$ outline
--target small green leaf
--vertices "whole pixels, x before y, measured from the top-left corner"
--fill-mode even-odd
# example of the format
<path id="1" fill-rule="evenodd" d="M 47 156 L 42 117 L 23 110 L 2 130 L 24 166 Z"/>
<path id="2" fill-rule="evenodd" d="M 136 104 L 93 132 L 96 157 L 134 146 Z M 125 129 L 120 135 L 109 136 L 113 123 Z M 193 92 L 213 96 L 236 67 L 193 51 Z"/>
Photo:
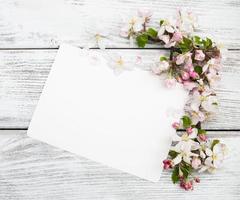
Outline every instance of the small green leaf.
<path id="1" fill-rule="evenodd" d="M 200 129 L 198 129 L 198 134 L 206 134 L 206 130 Z"/>
<path id="2" fill-rule="evenodd" d="M 208 38 L 205 38 L 207 39 L 202 41 L 202 42 L 205 49 L 213 48 L 212 47 L 212 40 Z"/>
<path id="3" fill-rule="evenodd" d="M 152 38 L 156 38 L 158 33 L 155 29 L 151 28 L 150 27 L 147 31 L 148 36 L 150 36 Z"/>
<path id="4" fill-rule="evenodd" d="M 167 61 L 168 60 L 167 57 L 163 56 L 161 56 L 160 59 L 160 61 Z"/>
<path id="5" fill-rule="evenodd" d="M 201 38 L 198 36 L 194 36 L 193 39 L 195 44 L 200 45 L 202 44 Z"/>
<path id="6" fill-rule="evenodd" d="M 164 20 L 160 20 L 160 27 L 164 22 Z"/>
<path id="7" fill-rule="evenodd" d="M 188 38 L 184 37 L 182 41 L 179 43 L 179 47 L 182 53 L 185 53 L 191 50 L 192 48 L 192 40 Z"/>
<path id="8" fill-rule="evenodd" d="M 181 169 L 184 179 L 187 179 L 189 175 L 190 175 L 192 171 L 192 167 L 189 165 L 185 163 L 186 164 L 182 165 L 180 169 Z"/>
<path id="9" fill-rule="evenodd" d="M 171 175 L 172 181 L 174 184 L 178 182 L 179 180 L 179 168 L 177 167 L 175 167 L 172 173 L 172 177 Z"/>
<path id="10" fill-rule="evenodd" d="M 194 69 L 194 71 L 198 73 L 200 76 L 202 73 L 202 67 L 200 66 L 195 66 Z"/>
<path id="11" fill-rule="evenodd" d="M 184 37 L 183 36 L 183 41 L 186 45 L 190 46 L 192 43 L 191 39 Z"/>
<path id="12" fill-rule="evenodd" d="M 183 127 L 186 128 L 190 127 L 192 123 L 191 119 L 187 116 L 184 116 L 182 117 Z"/>
<path id="13" fill-rule="evenodd" d="M 211 148 L 212 150 L 214 146 L 220 142 L 220 140 L 214 139 L 211 146 Z"/>
<path id="14" fill-rule="evenodd" d="M 146 43 L 147 45 L 148 39 L 148 35 L 144 34 L 140 34 L 142 35 L 138 35 L 136 39 L 138 46 L 142 48 L 145 47 Z"/>
<path id="15" fill-rule="evenodd" d="M 169 154 L 172 159 L 177 158 L 175 157 L 179 154 L 178 153 L 172 150 L 168 152 L 170 153 Z"/>
<path id="16" fill-rule="evenodd" d="M 189 175 L 189 172 L 186 168 L 182 167 L 181 166 L 181 170 L 183 174 L 183 176 L 186 180 L 187 179 Z"/>

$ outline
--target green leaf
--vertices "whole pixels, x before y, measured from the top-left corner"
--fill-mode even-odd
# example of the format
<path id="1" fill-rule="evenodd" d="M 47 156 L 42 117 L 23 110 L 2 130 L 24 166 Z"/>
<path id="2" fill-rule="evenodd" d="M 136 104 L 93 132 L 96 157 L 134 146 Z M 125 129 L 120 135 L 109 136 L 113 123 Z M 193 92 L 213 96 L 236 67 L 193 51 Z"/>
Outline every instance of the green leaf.
<path id="1" fill-rule="evenodd" d="M 190 46 L 192 43 L 191 39 L 184 37 L 183 36 L 183 41 L 186 45 Z"/>
<path id="2" fill-rule="evenodd" d="M 190 175 L 192 171 L 192 167 L 190 165 L 186 164 L 185 164 L 180 168 L 183 174 L 184 179 L 187 179 L 189 175 Z"/>
<path id="3" fill-rule="evenodd" d="M 200 45 L 202 44 L 202 41 L 200 37 L 198 36 L 194 36 L 193 39 L 195 44 Z"/>
<path id="4" fill-rule="evenodd" d="M 204 46 L 205 50 L 206 49 L 212 48 L 212 40 L 208 38 L 207 37 L 205 41 L 204 39 L 202 42 Z"/>
<path id="5" fill-rule="evenodd" d="M 211 148 L 212 150 L 214 146 L 220 142 L 220 140 L 214 139 L 211 146 Z"/>
<path id="6" fill-rule="evenodd" d="M 183 176 L 186 180 L 187 179 L 189 175 L 189 172 L 186 168 L 182 167 L 181 166 L 181 170 L 183 174 Z"/>
<path id="7" fill-rule="evenodd" d="M 160 27 L 164 22 L 164 20 L 160 20 Z"/>
<path id="8" fill-rule="evenodd" d="M 206 134 L 206 130 L 200 129 L 198 129 L 198 134 Z"/>
<path id="9" fill-rule="evenodd" d="M 198 73 L 200 76 L 202 73 L 202 67 L 200 66 L 195 66 L 194 69 L 194 71 Z"/>
<path id="10" fill-rule="evenodd" d="M 144 48 L 148 41 L 148 35 L 144 34 L 140 34 L 142 35 L 138 35 L 136 39 L 138 46 L 139 47 Z"/>
<path id="11" fill-rule="evenodd" d="M 182 53 L 185 53 L 191 50 L 192 48 L 192 40 L 188 38 L 184 37 L 182 41 L 179 43 L 179 47 Z"/>
<path id="12" fill-rule="evenodd" d="M 172 159 L 176 158 L 176 157 L 179 153 L 176 152 L 172 150 L 168 152 L 170 153 L 169 154 Z"/>
<path id="13" fill-rule="evenodd" d="M 167 61 L 168 60 L 167 57 L 163 56 L 161 56 L 160 59 L 160 61 Z"/>
<path id="14" fill-rule="evenodd" d="M 191 119 L 187 116 L 184 116 L 182 117 L 183 127 L 186 128 L 190 127 L 192 123 Z"/>
<path id="15" fill-rule="evenodd" d="M 179 180 L 179 168 L 177 167 L 175 167 L 172 173 L 172 177 L 171 175 L 172 181 L 174 184 L 178 182 Z"/>
<path id="16" fill-rule="evenodd" d="M 150 27 L 147 31 L 148 36 L 150 36 L 152 38 L 156 38 L 158 33 L 155 29 L 151 28 Z"/>

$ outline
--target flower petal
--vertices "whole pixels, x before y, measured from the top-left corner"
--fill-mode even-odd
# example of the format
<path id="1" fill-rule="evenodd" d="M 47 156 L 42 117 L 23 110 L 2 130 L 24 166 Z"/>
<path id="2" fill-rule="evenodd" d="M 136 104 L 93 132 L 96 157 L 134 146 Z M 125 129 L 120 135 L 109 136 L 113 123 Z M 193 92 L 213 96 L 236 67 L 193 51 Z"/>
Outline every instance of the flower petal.
<path id="1" fill-rule="evenodd" d="M 183 155 L 179 154 L 173 159 L 174 166 L 175 165 L 179 164 L 182 160 L 182 156 Z"/>

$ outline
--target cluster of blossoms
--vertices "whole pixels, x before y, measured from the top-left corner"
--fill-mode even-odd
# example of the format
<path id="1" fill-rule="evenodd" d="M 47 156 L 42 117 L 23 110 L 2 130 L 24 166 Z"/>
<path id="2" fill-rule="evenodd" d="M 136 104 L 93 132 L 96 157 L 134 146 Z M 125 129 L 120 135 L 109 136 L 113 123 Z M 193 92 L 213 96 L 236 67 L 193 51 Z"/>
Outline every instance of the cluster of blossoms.
<path id="1" fill-rule="evenodd" d="M 169 158 L 163 161 L 164 169 L 172 169 L 172 179 L 173 183 L 179 182 L 181 187 L 187 190 L 192 190 L 194 183 L 200 182 L 200 178 L 193 176 L 198 172 L 208 171 L 212 172 L 219 168 L 226 154 L 226 146 L 216 139 L 209 139 L 205 130 L 201 129 L 201 123 L 207 120 L 217 109 L 218 103 L 216 95 L 213 89 L 214 85 L 219 78 L 219 71 L 221 68 L 221 54 L 217 45 L 208 38 L 204 39 L 193 34 L 196 27 L 196 17 L 190 12 L 186 12 L 178 11 L 175 20 L 160 20 L 158 28 L 149 27 L 149 22 L 153 13 L 147 10 L 137 12 L 138 16 L 131 18 L 129 22 L 121 29 L 120 36 L 128 38 L 132 41 L 136 40 L 138 46 L 143 48 L 146 44 L 151 43 L 159 44 L 171 49 L 171 53 L 170 58 L 163 56 L 151 67 L 154 74 L 159 75 L 163 73 L 167 73 L 167 78 L 165 81 L 166 86 L 170 88 L 175 86 L 177 82 L 183 84 L 184 88 L 189 91 L 189 98 L 185 108 L 185 115 L 179 121 L 172 124 L 175 129 L 184 128 L 185 131 L 180 134 L 176 134 L 173 140 L 173 144 L 169 153 Z"/>

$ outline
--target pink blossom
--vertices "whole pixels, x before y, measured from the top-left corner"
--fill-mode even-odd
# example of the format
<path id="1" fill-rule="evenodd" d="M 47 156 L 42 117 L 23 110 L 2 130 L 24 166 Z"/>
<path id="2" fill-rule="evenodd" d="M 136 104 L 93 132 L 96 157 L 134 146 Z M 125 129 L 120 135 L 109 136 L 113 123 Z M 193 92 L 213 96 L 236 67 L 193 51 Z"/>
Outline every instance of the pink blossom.
<path id="1" fill-rule="evenodd" d="M 142 58 L 139 54 L 136 58 L 136 62 L 134 62 L 138 65 L 142 63 Z"/>
<path id="2" fill-rule="evenodd" d="M 194 71 L 190 71 L 189 74 L 191 78 L 196 79 L 199 77 L 198 73 Z"/>
<path id="3" fill-rule="evenodd" d="M 183 72 L 182 75 L 182 79 L 185 80 L 185 81 L 189 79 L 190 77 L 188 72 Z"/>
<path id="4" fill-rule="evenodd" d="M 181 54 L 177 56 L 176 59 L 176 64 L 179 65 L 183 64 L 185 60 L 185 58 L 183 54 Z"/>
<path id="5" fill-rule="evenodd" d="M 168 35 L 161 35 L 163 36 L 159 36 L 160 41 L 161 40 L 166 44 L 168 44 L 170 41 L 170 36 Z"/>
<path id="6" fill-rule="evenodd" d="M 186 132 L 189 134 L 191 134 L 193 131 L 194 130 L 190 127 L 186 129 Z"/>
<path id="7" fill-rule="evenodd" d="M 201 164 L 201 160 L 199 158 L 195 157 L 192 159 L 192 163 L 191 164 L 194 169 L 198 169 L 199 168 Z"/>
<path id="8" fill-rule="evenodd" d="M 138 16 L 148 20 L 152 15 L 153 13 L 151 10 L 147 9 L 142 9 L 138 10 Z"/>
<path id="9" fill-rule="evenodd" d="M 194 82 L 188 81 L 184 81 L 184 83 L 183 84 L 185 89 L 190 91 L 199 86 L 198 85 L 198 84 Z"/>
<path id="10" fill-rule="evenodd" d="M 202 61 L 205 59 L 205 55 L 202 50 L 196 50 L 195 53 L 195 60 Z"/>
<path id="11" fill-rule="evenodd" d="M 207 141 L 207 137 L 206 134 L 199 134 L 198 137 L 201 141 Z"/>
<path id="12" fill-rule="evenodd" d="M 163 161 L 164 166 L 163 166 L 165 170 L 170 169 L 168 168 L 172 168 L 172 161 L 168 159 L 167 159 Z"/>
<path id="13" fill-rule="evenodd" d="M 165 80 L 165 84 L 167 88 L 171 88 L 175 86 L 176 84 L 176 80 L 173 78 L 169 78 Z"/>
<path id="14" fill-rule="evenodd" d="M 176 31 L 173 35 L 172 39 L 170 39 L 176 42 L 177 42 L 181 41 L 183 37 L 182 38 L 182 33 L 180 31 Z"/>
<path id="15" fill-rule="evenodd" d="M 185 61 L 184 68 L 189 71 L 193 71 L 193 67 L 192 60 L 191 56 L 188 56 Z"/>
<path id="16" fill-rule="evenodd" d="M 178 129 L 180 127 L 180 123 L 178 122 L 174 122 L 172 125 L 172 126 L 174 129 Z"/>

